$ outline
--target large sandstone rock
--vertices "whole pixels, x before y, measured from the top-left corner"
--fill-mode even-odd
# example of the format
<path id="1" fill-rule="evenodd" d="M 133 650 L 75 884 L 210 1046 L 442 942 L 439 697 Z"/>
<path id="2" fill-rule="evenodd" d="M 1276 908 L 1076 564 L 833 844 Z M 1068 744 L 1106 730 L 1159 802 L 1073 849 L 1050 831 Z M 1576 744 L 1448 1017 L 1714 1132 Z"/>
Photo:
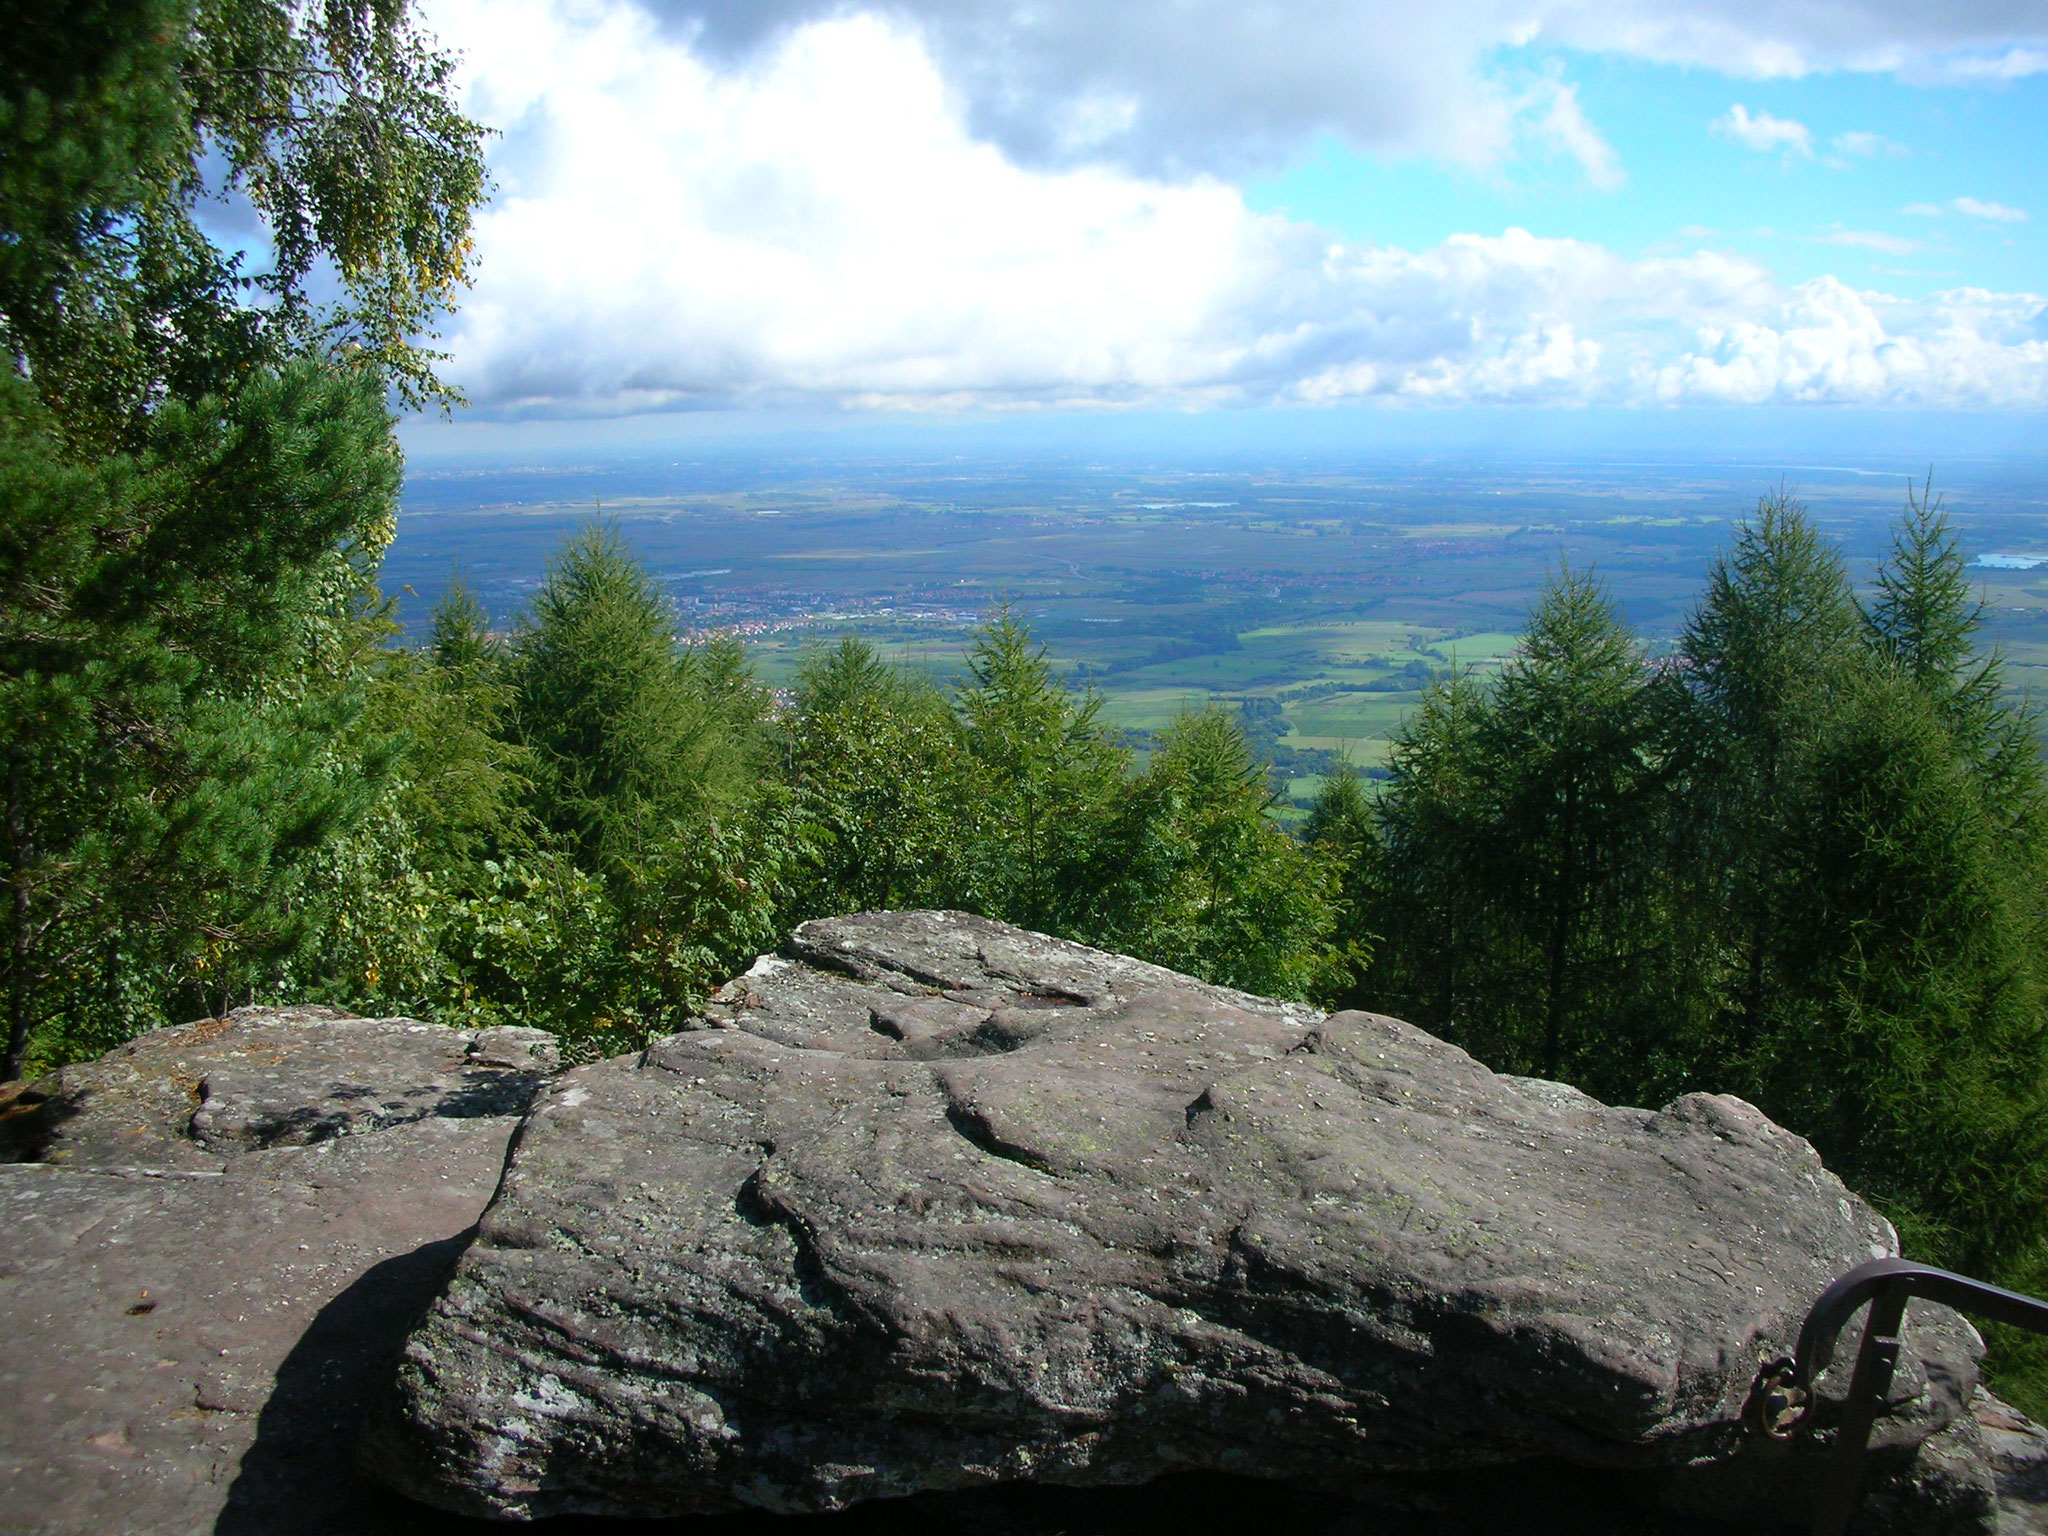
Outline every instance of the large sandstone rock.
<path id="1" fill-rule="evenodd" d="M 0 1529 L 82 1535 L 211 1532 L 226 1536 L 392 1536 L 463 1529 L 468 1523 L 407 1505 L 359 1478 L 352 1453 L 365 1402 L 389 1371 L 408 1326 L 442 1280 L 496 1183 L 517 1117 L 553 1063 L 552 1038 L 536 1031 L 458 1031 L 407 1020 L 362 1020 L 328 1009 L 252 1010 L 142 1037 L 0 1106 L 11 1154 L 42 1159 L 0 1165 Z"/>
<path id="2" fill-rule="evenodd" d="M 1754 1440 L 1740 1425 L 1757 1367 L 1788 1350 L 1806 1307 L 1831 1279 L 1897 1241 L 1801 1141 L 1735 1098 L 1692 1094 L 1659 1111 L 1607 1107 L 1562 1086 L 1499 1076 L 1415 1027 L 1367 1013 L 1321 1016 L 961 914 L 905 912 L 814 922 L 723 992 L 695 1030 L 562 1076 L 536 1102 L 477 1236 L 406 1348 L 395 1398 L 365 1452 L 377 1476 L 443 1509 L 493 1517 L 836 1509 L 862 1500 L 1002 1483 L 1123 1484 L 1204 1469 L 1376 1500 L 1449 1487 L 1533 1488 L 1586 1468 L 1601 1487 L 1750 1530 L 1803 1523 L 1815 1457 Z M 1987 1529 L 1994 1494 L 1969 1403 L 1979 1345 L 1952 1313 L 1916 1308 L 1879 1455 L 1875 1510 L 1895 1530 Z"/>

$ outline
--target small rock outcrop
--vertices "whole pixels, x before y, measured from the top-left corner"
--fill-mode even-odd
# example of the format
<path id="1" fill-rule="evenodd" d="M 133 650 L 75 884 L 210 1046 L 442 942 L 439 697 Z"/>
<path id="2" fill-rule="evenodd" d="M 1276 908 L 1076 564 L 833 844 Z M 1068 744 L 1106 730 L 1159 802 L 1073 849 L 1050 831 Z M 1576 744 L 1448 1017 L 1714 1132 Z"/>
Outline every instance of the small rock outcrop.
<path id="1" fill-rule="evenodd" d="M 0 1164 L 0 1397 L 0 1476 L 6 1529 L 84 1535 L 213 1531 L 223 1536 L 446 1532 L 459 1523 L 396 1499 L 357 1475 L 352 1454 L 365 1403 L 388 1376 L 408 1327 L 444 1277 L 497 1182 L 518 1117 L 555 1063 L 553 1037 L 531 1030 L 459 1031 L 406 1019 L 360 1019 L 330 1008 L 255 1009 L 147 1035 L 8 1097 L 0 1112 L 7 1162 Z"/>
<path id="2" fill-rule="evenodd" d="M 332 1007 L 246 1008 L 224 1017 L 142 1035 L 95 1061 L 67 1067 L 37 1087 L 36 1131 L 17 1131 L 15 1159 L 28 1158 L 61 1167 L 223 1170 L 227 1160 L 249 1151 L 296 1145 L 431 1119 L 493 1118 L 521 1114 L 544 1078 L 559 1066 L 553 1035 L 526 1028 L 452 1029 L 407 1018 L 366 1019 Z"/>
<path id="3" fill-rule="evenodd" d="M 1696 1093 L 1656 1111 L 1605 1106 L 1564 1086 L 1499 1076 L 1423 1030 L 1368 1012 L 1324 1016 L 958 913 L 888 913 L 812 922 L 719 995 L 693 1030 L 559 1077 L 536 1100 L 479 1232 L 406 1347 L 393 1400 L 374 1424 L 365 1463 L 398 1490 L 451 1511 L 497 1518 L 830 1510 L 878 1498 L 1015 1483 L 1130 1486 L 1170 1473 L 1237 1473 L 1343 1498 L 1444 1497 L 1445 1486 L 1534 1487 L 1579 1468 L 1642 1505 L 1749 1531 L 1803 1524 L 1817 1460 L 1745 1433 L 1744 1404 L 1760 1364 L 1787 1352 L 1809 1303 L 1838 1273 L 1897 1246 L 1890 1227 L 1828 1172 L 1809 1146 L 1737 1099 Z M 1953 1313 L 1916 1306 L 1876 1459 L 1874 1517 L 1896 1530 L 1990 1530 L 1995 1492 L 1971 1405 L 1978 1340 Z"/>

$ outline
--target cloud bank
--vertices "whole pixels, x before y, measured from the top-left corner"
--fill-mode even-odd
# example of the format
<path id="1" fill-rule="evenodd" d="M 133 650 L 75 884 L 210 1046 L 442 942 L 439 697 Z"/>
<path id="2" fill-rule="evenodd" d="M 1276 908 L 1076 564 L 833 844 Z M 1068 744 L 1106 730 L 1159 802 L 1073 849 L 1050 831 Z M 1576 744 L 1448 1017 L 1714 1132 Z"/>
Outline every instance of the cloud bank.
<path id="1" fill-rule="evenodd" d="M 1497 49 L 1534 44 L 1708 68 L 1737 77 L 1768 80 L 1847 68 L 1927 80 L 2010 79 L 2048 69 L 2048 4 L 2036 0 L 1799 0 L 1436 0 L 1424 6 L 1398 0 L 1114 0 L 867 0 L 862 8 L 915 27 L 929 42 L 942 73 L 958 89 L 972 130 L 1032 164 L 1107 156 L 1136 169 L 1237 169 L 1325 130 L 1361 146 L 1481 159 L 1496 153 L 1514 128 L 1513 89 L 1487 76 L 1486 58 Z M 848 15 L 849 0 L 643 0 L 670 31 L 724 60 L 758 59 L 803 24 Z"/>
<path id="2" fill-rule="evenodd" d="M 1583 241 L 1472 234 L 1420 251 L 1336 242 L 1313 226 L 1249 210 L 1236 188 L 1204 172 L 1152 173 L 1108 160 L 1037 161 L 982 133 L 930 33 L 897 15 L 762 3 L 748 10 L 787 25 L 677 27 L 623 0 L 443 0 L 433 14 L 443 38 L 466 51 L 471 110 L 508 130 L 498 158 L 501 192 L 479 227 L 481 280 L 449 336 L 453 377 L 485 412 L 578 414 L 778 402 L 905 408 L 1327 403 L 1372 398 L 1438 402 L 2048 405 L 2048 313 L 2040 296 L 1960 290 L 1914 301 L 1854 290 L 1831 278 L 1786 287 L 1753 261 L 1713 251 L 1636 261 Z M 1538 85 L 1535 132 L 1591 135 L 1566 87 Z M 1593 135 L 1580 154 L 1592 179 L 1620 175 Z M 1129 118 L 1106 97 L 1100 121 L 1113 133 Z"/>

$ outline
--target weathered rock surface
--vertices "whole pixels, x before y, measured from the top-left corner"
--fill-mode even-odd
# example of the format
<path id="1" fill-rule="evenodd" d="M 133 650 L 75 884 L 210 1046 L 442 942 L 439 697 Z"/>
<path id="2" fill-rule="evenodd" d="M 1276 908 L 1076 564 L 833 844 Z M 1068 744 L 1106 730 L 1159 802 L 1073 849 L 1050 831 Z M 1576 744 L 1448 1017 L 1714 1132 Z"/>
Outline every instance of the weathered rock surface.
<path id="1" fill-rule="evenodd" d="M 330 1007 L 243 1009 L 229 1016 L 145 1034 L 95 1061 L 64 1068 L 43 1090 L 40 1160 L 64 1167 L 181 1167 L 219 1171 L 227 1159 L 250 1150 L 318 1142 L 327 1138 L 424 1120 L 517 1116 L 558 1062 L 553 1036 L 531 1029 L 456 1030 L 407 1018 L 364 1019 Z"/>
<path id="2" fill-rule="evenodd" d="M 1993 1470 L 1999 1494 L 1998 1536 L 2048 1536 L 2048 1431 L 1980 1387 L 1971 1404 L 1985 1458 Z"/>
<path id="3" fill-rule="evenodd" d="M 357 1475 L 352 1451 L 367 1398 L 388 1374 L 408 1327 L 441 1281 L 496 1183 L 517 1117 L 553 1062 L 552 1038 L 534 1031 L 461 1032 L 408 1020 L 361 1020 L 329 1009 L 257 1010 L 151 1034 L 16 1097 L 7 1125 L 14 1155 L 46 1159 L 0 1165 L 0 1399 L 0 1530 L 86 1534 L 214 1532 L 238 1536 L 450 1532 L 468 1523 L 405 1504 Z"/>
<path id="4" fill-rule="evenodd" d="M 1136 1484 L 1172 1471 L 1240 1473 L 1349 1497 L 1452 1486 L 1530 1487 L 1579 1467 L 1642 1501 L 1751 1530 L 1802 1523 L 1814 1457 L 1755 1442 L 1739 1425 L 1758 1365 L 1785 1352 L 1811 1299 L 1847 1267 L 1896 1248 L 1892 1230 L 1825 1170 L 1809 1146 L 1736 1099 L 1693 1094 L 1657 1112 L 1603 1106 L 1567 1088 L 1497 1076 L 1420 1029 L 1369 1013 L 1320 1016 L 960 914 L 900 912 L 814 922 L 719 996 L 697 1029 L 558 1078 L 534 1105 L 479 1233 L 407 1346 L 395 1398 L 365 1450 L 375 1473 L 412 1496 L 464 1513 L 525 1519 L 572 1511 L 642 1516 L 737 1509 L 826 1510 L 876 1498 L 1002 1483 Z M 1976 1337 L 1952 1313 L 1916 1307 L 1880 1446 L 1876 1508 L 1899 1530 L 1989 1530 L 1994 1487 L 1974 1415 Z"/>

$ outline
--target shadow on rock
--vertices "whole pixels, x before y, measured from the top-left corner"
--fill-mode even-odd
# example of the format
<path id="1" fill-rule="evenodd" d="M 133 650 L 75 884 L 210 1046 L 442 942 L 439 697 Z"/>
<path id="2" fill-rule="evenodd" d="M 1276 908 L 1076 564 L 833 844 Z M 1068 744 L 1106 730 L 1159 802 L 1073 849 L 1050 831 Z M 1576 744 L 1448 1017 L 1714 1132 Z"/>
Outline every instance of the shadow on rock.
<path id="1" fill-rule="evenodd" d="M 1683 1536 L 1694 1526 L 1641 1513 L 1612 1480 L 1549 1464 L 1531 1464 L 1451 1477 L 1390 1478 L 1367 1505 L 1249 1479 L 1206 1473 L 1171 1476 L 1140 1487 L 1071 1488 L 1026 1484 L 870 1503 L 833 1515 L 779 1516 L 752 1513 L 674 1520 L 620 1520 L 566 1515 L 525 1528 L 552 1536 L 1144 1536 L 1165 1528 L 1191 1536 L 1234 1536 L 1268 1527 L 1313 1536 Z M 323 1309 L 282 1364 L 214 1536 L 503 1536 L 512 1526 L 454 1516 L 401 1498 L 370 1483 L 355 1466 L 356 1439 L 368 1409 L 386 1385 L 405 1338 L 473 1236 L 473 1229 L 376 1264 Z"/>
<path id="2" fill-rule="evenodd" d="M 31 1084 L 15 1082 L 0 1087 L 0 1163 L 40 1161 L 57 1126 L 77 1114 L 79 1105 Z"/>
<path id="3" fill-rule="evenodd" d="M 355 1467 L 355 1446 L 367 1405 L 389 1375 L 406 1336 L 473 1235 L 473 1228 L 376 1264 L 324 1307 L 279 1367 L 274 1390 L 259 1415 L 256 1439 L 245 1456 L 214 1529 L 216 1536 L 453 1536 L 457 1533 L 503 1532 L 505 1527 L 462 1519 L 410 1503 L 374 1486 Z"/>
<path id="4" fill-rule="evenodd" d="M 1166 1529 L 1184 1536 L 1246 1536 L 1247 1531 L 1282 1530 L 1294 1536 L 1709 1536 L 1725 1536 L 1726 1527 L 1707 1527 L 1641 1510 L 1619 1484 L 1582 1471 L 1549 1464 L 1529 1464 L 1452 1477 L 1391 1479 L 1368 1505 L 1250 1479 L 1210 1473 L 1177 1474 L 1137 1487 L 1066 1488 L 1014 1483 L 975 1493 L 933 1494 L 861 1505 L 839 1514 L 777 1517 L 757 1514 L 655 1521 L 561 1517 L 526 1528 L 550 1536 L 1149 1536 Z M 462 1521 L 438 1530 L 469 1530 Z"/>

